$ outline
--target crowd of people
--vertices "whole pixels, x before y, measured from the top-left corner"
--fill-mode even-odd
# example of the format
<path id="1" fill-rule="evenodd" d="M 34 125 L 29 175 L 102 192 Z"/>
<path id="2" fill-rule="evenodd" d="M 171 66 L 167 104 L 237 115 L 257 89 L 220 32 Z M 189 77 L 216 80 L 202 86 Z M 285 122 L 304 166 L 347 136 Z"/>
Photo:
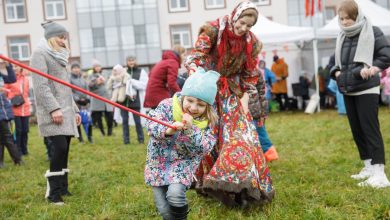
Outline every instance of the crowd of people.
<path id="1" fill-rule="evenodd" d="M 146 184 L 152 187 L 156 206 L 163 219 L 186 219 L 189 209 L 185 192 L 192 187 L 201 195 L 211 196 L 229 207 L 246 207 L 250 204 L 262 204 L 272 201 L 275 194 L 268 162 L 278 159 L 278 154 L 268 135 L 265 125 L 272 102 L 276 102 L 281 110 L 292 110 L 287 91 L 288 66 L 283 58 L 275 54 L 271 68 L 267 68 L 265 61 L 257 59 L 263 45 L 250 30 L 256 23 L 259 15 L 256 5 L 248 0 L 238 4 L 230 14 L 200 26 L 199 34 L 192 51 L 186 54 L 183 47 L 177 46 L 163 52 L 161 60 L 149 72 L 138 66 L 136 56 L 128 56 L 124 63 L 115 65 L 108 75 L 103 73 L 102 65 L 97 60 L 93 61 L 91 71 L 83 73 L 78 63 L 68 64 L 69 50 L 67 44 L 68 32 L 62 25 L 50 21 L 43 23 L 44 37 L 32 54 L 31 67 L 41 71 L 131 109 L 135 112 L 141 112 L 144 107 L 150 109 L 148 116 L 171 125 L 167 127 L 155 121 L 147 120 L 146 125 L 150 139 L 147 145 L 147 159 L 144 174 Z M 379 28 L 371 25 L 354 1 L 344 0 L 338 10 L 341 32 L 337 40 L 335 52 L 327 67 L 318 69 L 320 100 L 321 107 L 327 105 L 327 88 L 337 94 L 338 108 L 346 108 L 341 114 L 346 114 L 364 167 L 358 174 L 350 176 L 355 179 L 365 179 L 358 185 L 379 188 L 390 186 L 384 170 L 385 159 L 384 146 L 378 118 L 378 112 L 381 83 L 390 109 L 390 50 L 383 34 Z M 47 182 L 46 198 L 53 204 L 64 204 L 63 196 L 71 195 L 68 189 L 68 164 L 70 141 L 72 137 L 77 137 L 80 142 L 84 142 L 83 129 L 89 143 L 93 143 L 92 130 L 96 127 L 103 136 L 112 136 L 116 118 L 121 117 L 123 145 L 131 144 L 128 118 L 132 115 L 136 130 L 138 144 L 145 144 L 143 124 L 139 115 L 112 106 L 107 103 L 33 73 L 32 78 L 35 100 L 38 128 L 46 146 L 50 163 L 45 175 Z M 0 62 L 0 148 L 0 169 L 3 165 L 3 151 L 6 146 L 15 164 L 23 164 L 22 155 L 28 155 L 28 139 L 30 108 L 29 94 L 30 84 L 25 71 L 18 66 Z M 309 88 L 315 89 L 313 82 L 305 71 L 299 78 L 298 85 L 304 108 L 309 96 Z M 186 77 L 179 77 L 178 71 L 183 64 L 186 70 Z M 10 128 L 10 120 L 15 121 L 15 139 Z M 106 122 L 107 131 L 104 127 L 103 116 Z"/>

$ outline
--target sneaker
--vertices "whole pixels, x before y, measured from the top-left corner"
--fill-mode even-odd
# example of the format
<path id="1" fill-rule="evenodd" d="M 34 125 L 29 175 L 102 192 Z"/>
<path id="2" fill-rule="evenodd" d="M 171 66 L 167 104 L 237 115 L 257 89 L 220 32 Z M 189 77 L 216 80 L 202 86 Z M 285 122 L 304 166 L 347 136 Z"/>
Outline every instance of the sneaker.
<path id="1" fill-rule="evenodd" d="M 367 179 L 365 178 L 370 178 L 373 174 L 373 172 L 372 167 L 365 167 L 357 174 L 351 175 L 351 178 L 358 180 Z"/>
<path id="2" fill-rule="evenodd" d="M 373 166 L 373 171 L 374 169 L 373 175 L 366 180 L 358 184 L 358 186 L 369 186 L 375 188 L 380 188 L 389 187 L 390 185 L 390 183 L 384 171 L 384 165 L 382 164 L 376 164 L 374 165 Z"/>

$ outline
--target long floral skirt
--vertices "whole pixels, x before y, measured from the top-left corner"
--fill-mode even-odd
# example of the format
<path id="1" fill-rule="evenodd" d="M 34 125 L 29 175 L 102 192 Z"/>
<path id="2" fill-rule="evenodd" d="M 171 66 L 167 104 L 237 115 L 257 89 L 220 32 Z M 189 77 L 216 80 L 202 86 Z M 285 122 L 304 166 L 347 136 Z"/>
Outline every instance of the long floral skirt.
<path id="1" fill-rule="evenodd" d="M 198 191 L 209 194 L 231 196 L 236 196 L 244 192 L 246 198 L 250 201 L 265 203 L 271 201 L 274 195 L 274 190 L 272 186 L 272 182 L 267 164 L 263 154 L 255 126 L 251 123 L 252 119 L 249 113 L 245 114 L 240 110 L 239 97 L 232 95 L 223 101 L 217 98 L 217 102 L 220 106 L 218 109 L 220 117 L 219 121 L 220 123 L 217 133 L 218 137 L 218 143 L 212 152 L 205 156 L 200 165 L 196 173 L 197 179 L 196 187 Z M 223 200 L 227 197 L 219 197 L 219 199 L 226 204 Z"/>

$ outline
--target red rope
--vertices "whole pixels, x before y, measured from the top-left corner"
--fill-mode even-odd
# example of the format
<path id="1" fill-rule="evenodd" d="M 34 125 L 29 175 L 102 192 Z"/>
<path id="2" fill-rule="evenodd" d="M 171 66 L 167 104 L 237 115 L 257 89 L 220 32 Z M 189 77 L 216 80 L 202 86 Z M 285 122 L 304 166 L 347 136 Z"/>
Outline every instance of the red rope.
<path id="1" fill-rule="evenodd" d="M 150 117 L 146 115 L 133 110 L 107 99 L 90 92 L 81 88 L 64 81 L 35 69 L 28 66 L 24 64 L 11 59 L 0 54 L 0 58 L 14 64 L 19 66 L 30 71 L 49 79 L 78 91 L 88 95 L 101 101 L 105 102 L 114 106 L 132 113 L 138 115 L 147 119 L 158 123 L 165 126 L 176 130 L 177 129 L 173 126 L 169 124 Z"/>

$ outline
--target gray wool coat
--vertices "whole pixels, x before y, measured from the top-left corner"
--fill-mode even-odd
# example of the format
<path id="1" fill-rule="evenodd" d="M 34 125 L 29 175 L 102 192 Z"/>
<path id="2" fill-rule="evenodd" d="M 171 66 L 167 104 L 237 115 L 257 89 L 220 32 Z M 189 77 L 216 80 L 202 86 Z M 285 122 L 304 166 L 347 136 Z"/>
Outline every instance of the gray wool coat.
<path id="1" fill-rule="evenodd" d="M 110 95 L 106 87 L 106 82 L 102 84 L 98 85 L 97 86 L 96 79 L 103 75 L 99 73 L 92 73 L 88 78 L 88 82 L 89 82 L 88 86 L 90 91 L 91 92 L 104 98 L 109 99 L 110 99 Z M 91 111 L 104 111 L 113 112 L 113 108 L 114 107 L 109 104 L 94 98 L 92 98 L 91 101 L 91 105 L 90 107 Z"/>
<path id="2" fill-rule="evenodd" d="M 53 81 L 32 72 L 32 79 L 37 111 L 37 118 L 40 134 L 45 137 L 59 135 L 66 135 L 78 137 L 78 134 L 76 120 L 76 115 L 79 111 L 73 99 L 72 93 L 72 89 L 61 84 Z M 53 76 L 64 81 L 69 82 L 70 80 L 70 74 L 65 66 L 63 66 L 55 59 L 44 50 L 40 48 L 37 48 L 32 55 L 30 63 L 31 67 Z M 60 125 L 53 123 L 50 113 L 58 109 L 62 110 L 64 122 Z"/>

